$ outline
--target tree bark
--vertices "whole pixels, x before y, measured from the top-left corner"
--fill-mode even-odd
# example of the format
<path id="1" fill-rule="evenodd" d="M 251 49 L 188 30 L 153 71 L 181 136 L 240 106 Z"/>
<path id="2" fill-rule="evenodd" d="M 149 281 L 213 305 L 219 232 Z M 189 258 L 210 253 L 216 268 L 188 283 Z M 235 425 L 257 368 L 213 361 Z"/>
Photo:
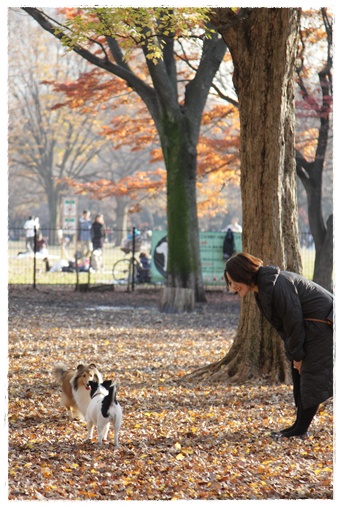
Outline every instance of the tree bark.
<path id="1" fill-rule="evenodd" d="M 60 191 L 55 188 L 47 188 L 46 193 L 48 197 L 48 203 L 50 223 L 50 230 L 49 245 L 58 245 L 59 241 L 57 237 L 57 231 L 59 227 L 60 217 Z"/>
<path id="2" fill-rule="evenodd" d="M 232 55 L 234 66 L 234 84 L 239 98 L 240 126 L 241 185 L 243 218 L 243 250 L 263 259 L 265 264 L 275 264 L 284 269 L 301 273 L 301 264 L 297 225 L 298 221 L 294 148 L 294 69 L 299 21 L 299 9 L 273 8 L 240 9 L 237 14 L 231 9 L 213 9 L 211 19 L 222 35 Z M 289 370 L 280 338 L 261 314 L 251 297 L 242 301 L 239 324 L 232 348 L 222 360 L 194 372 L 189 377 L 194 378 L 210 375 L 211 380 L 222 380 L 241 383 L 254 378 L 264 377 L 273 381 L 288 382 Z"/>
<path id="3" fill-rule="evenodd" d="M 192 289 L 179 288 L 169 287 L 164 287 L 161 293 L 160 306 L 161 312 L 166 313 L 175 313 L 190 312 L 194 310 L 195 303 L 194 292 Z"/>
<path id="4" fill-rule="evenodd" d="M 128 225 L 128 211 L 130 203 L 128 198 L 124 197 L 116 197 L 116 204 L 117 202 L 116 211 L 116 222 L 115 239 L 116 245 L 121 245 L 122 239 L 126 237 L 127 233 Z"/>
<path id="5" fill-rule="evenodd" d="M 200 301 L 205 300 L 205 296 L 201 272 L 201 265 L 199 251 L 198 223 L 196 203 L 196 146 L 191 145 L 187 120 L 183 116 L 179 118 L 166 117 L 163 123 L 162 145 L 167 172 L 167 182 L 168 196 L 167 200 L 168 242 L 168 251 L 174 255 L 168 255 L 168 265 L 167 269 L 168 275 L 167 286 L 175 288 L 191 289 L 195 294 L 195 300 Z M 174 306 L 171 298 L 168 307 Z M 166 292 L 171 296 L 172 292 Z"/>

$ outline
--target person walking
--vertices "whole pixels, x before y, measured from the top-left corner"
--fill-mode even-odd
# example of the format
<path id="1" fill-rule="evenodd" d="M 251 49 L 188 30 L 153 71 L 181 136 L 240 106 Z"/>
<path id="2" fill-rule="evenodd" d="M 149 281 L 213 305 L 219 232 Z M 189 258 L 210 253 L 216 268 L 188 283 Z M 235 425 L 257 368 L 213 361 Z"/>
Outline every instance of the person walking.
<path id="1" fill-rule="evenodd" d="M 35 229 L 36 227 L 36 233 L 39 229 L 39 218 L 34 218 L 33 216 L 29 216 L 27 221 L 26 219 L 23 227 L 25 231 L 26 239 L 26 248 L 27 252 L 33 252 L 34 250 L 34 245 Z"/>
<path id="2" fill-rule="evenodd" d="M 91 233 L 93 248 L 91 259 L 91 266 L 95 271 L 99 271 L 103 269 L 103 258 L 102 254 L 104 243 L 106 236 L 106 227 L 105 227 L 103 214 L 97 214 L 93 223 L 91 227 Z"/>
<path id="3" fill-rule="evenodd" d="M 276 330 L 284 342 L 286 354 L 292 365 L 294 401 L 297 409 L 295 422 L 290 427 L 277 431 L 271 432 L 271 436 L 275 439 L 297 437 L 306 438 L 308 429 L 321 403 L 333 396 L 333 295 L 322 287 L 315 283 L 295 273 L 287 271 L 282 271 L 276 266 L 264 266 L 262 260 L 242 251 L 228 259 L 225 265 L 224 275 L 228 288 L 243 298 L 249 293 L 253 293 L 259 309 Z"/>
<path id="4" fill-rule="evenodd" d="M 81 257 L 85 259 L 89 257 L 92 249 L 91 238 L 91 228 L 92 226 L 90 216 L 90 210 L 84 210 L 82 216 L 79 220 L 78 229 L 78 235 L 79 249 Z"/>

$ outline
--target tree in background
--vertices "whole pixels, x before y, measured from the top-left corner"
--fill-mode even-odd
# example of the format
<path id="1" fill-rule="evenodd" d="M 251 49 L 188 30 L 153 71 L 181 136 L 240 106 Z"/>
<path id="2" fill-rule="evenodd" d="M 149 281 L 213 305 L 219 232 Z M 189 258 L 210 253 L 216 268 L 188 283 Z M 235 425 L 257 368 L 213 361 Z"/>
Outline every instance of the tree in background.
<path id="1" fill-rule="evenodd" d="M 42 79 L 49 75 L 55 79 L 59 76 L 65 78 L 73 74 L 72 61 L 61 60 L 61 56 L 56 48 L 44 44 L 31 46 L 25 36 L 26 30 L 20 30 L 22 34 L 21 44 L 13 43 L 13 37 L 19 30 L 14 30 L 13 24 L 18 27 L 16 20 L 12 19 L 9 42 L 9 141 L 9 172 L 11 178 L 15 176 L 21 180 L 21 185 L 26 181 L 31 182 L 46 194 L 49 210 L 51 234 L 59 227 L 60 198 L 68 187 L 62 180 L 64 176 L 79 178 L 87 171 L 91 175 L 91 163 L 99 152 L 104 141 L 96 132 L 96 118 L 60 109 L 52 111 L 52 107 L 56 101 L 56 94 L 52 92 L 52 86 L 41 84 Z M 32 203 L 40 201 L 39 192 L 30 197 Z M 55 238 L 51 236 L 50 241 L 54 242 Z M 21 58 L 25 53 L 25 61 Z M 30 59 L 30 66 L 26 64 Z"/>
<path id="2" fill-rule="evenodd" d="M 116 242 L 120 242 L 128 229 L 128 217 L 141 211 L 144 202 L 152 207 L 161 190 L 165 196 L 166 176 L 162 157 L 154 157 L 154 149 L 158 152 L 157 133 L 144 104 L 138 97 L 132 98 L 133 92 L 128 90 L 122 80 L 108 78 L 107 73 L 95 67 L 91 72 L 83 73 L 75 80 L 49 82 L 59 95 L 59 102 L 53 107 L 57 109 L 66 107 L 79 113 L 98 116 L 99 133 L 105 140 L 105 145 L 99 157 L 100 162 L 95 175 L 90 178 L 65 178 L 64 182 L 77 194 L 86 195 L 92 200 L 115 200 L 116 204 Z M 163 203 L 162 208 L 164 213 L 166 208 Z"/>
<path id="3" fill-rule="evenodd" d="M 205 34 L 202 11 L 198 17 L 194 9 L 187 11 L 161 8 L 149 9 L 85 9 L 85 15 L 78 8 L 71 11 L 69 30 L 40 10 L 28 7 L 23 9 L 45 29 L 56 37 L 63 40 L 64 44 L 93 64 L 122 79 L 137 93 L 146 105 L 157 130 L 163 154 L 167 175 L 168 267 L 168 286 L 175 288 L 193 290 L 197 301 L 205 301 L 205 293 L 202 281 L 196 200 L 197 147 L 201 118 L 212 82 L 226 51 L 226 46 L 216 32 L 212 32 L 208 38 Z M 185 86 L 179 87 L 174 49 L 180 35 L 185 32 L 187 36 L 192 31 L 202 43 L 196 71 Z M 134 61 L 129 57 L 136 48 L 140 48 L 139 56 L 143 56 L 148 70 L 146 74 L 140 75 L 134 68 Z M 95 46 L 89 44 L 96 39 L 96 52 L 91 51 Z M 172 311 L 172 303 L 170 299 L 168 311 Z"/>
<path id="4" fill-rule="evenodd" d="M 296 164 L 298 176 L 302 182 L 307 195 L 309 225 L 314 240 L 316 253 L 313 280 L 332 292 L 333 254 L 333 215 L 331 214 L 325 222 L 322 209 L 322 182 L 330 132 L 330 119 L 332 110 L 333 88 L 332 68 L 333 64 L 333 28 L 331 16 L 326 8 L 321 8 L 321 17 L 311 16 L 311 23 L 307 23 L 302 27 L 299 60 L 300 64 L 297 68 L 297 82 L 299 87 L 301 98 L 298 102 L 298 115 L 304 118 L 306 123 L 305 128 L 299 135 L 296 150 Z M 307 55 L 307 45 L 309 41 L 316 50 L 321 42 L 321 38 L 325 45 L 319 51 L 324 51 L 326 55 L 324 65 L 318 73 L 319 90 L 307 85 L 309 75 L 309 54 Z M 321 25 L 316 22 L 321 18 Z"/>
<path id="5" fill-rule="evenodd" d="M 125 94 L 121 102 L 123 90 L 114 85 L 111 79 L 103 82 L 97 69 L 90 75 L 82 76 L 74 82 L 62 83 L 54 83 L 55 90 L 65 94 L 65 99 L 60 105 L 93 112 L 99 105 L 106 108 L 109 115 L 112 109 L 114 115 L 109 124 L 102 127 L 101 131 L 111 145 L 113 156 L 117 150 L 119 160 L 114 173 L 109 176 L 84 183 L 67 178 L 67 183 L 78 193 L 87 194 L 93 199 L 106 199 L 114 197 L 122 204 L 122 217 L 126 218 L 125 214 L 128 210 L 129 204 L 128 198 L 135 203 L 129 210 L 131 212 L 140 210 L 143 205 L 151 207 L 160 206 L 159 198 L 161 193 L 166 196 L 166 174 L 163 161 L 162 151 L 157 145 L 157 138 L 155 129 L 146 110 L 135 101 L 133 107 L 129 103 L 129 94 Z M 227 209 L 226 194 L 225 190 L 228 185 L 239 185 L 239 125 L 237 108 L 210 102 L 204 112 L 198 146 L 197 183 L 197 209 L 198 217 L 214 217 L 217 213 Z M 147 152 L 150 153 L 150 170 L 147 169 Z M 129 149 L 134 160 L 130 166 L 128 159 Z M 121 115 L 116 109 L 119 100 Z M 119 220 L 118 227 L 125 229 L 122 225 Z M 117 170 L 120 165 L 126 169 Z M 165 208 L 163 201 L 160 208 Z M 139 165 L 139 154 L 141 161 Z"/>

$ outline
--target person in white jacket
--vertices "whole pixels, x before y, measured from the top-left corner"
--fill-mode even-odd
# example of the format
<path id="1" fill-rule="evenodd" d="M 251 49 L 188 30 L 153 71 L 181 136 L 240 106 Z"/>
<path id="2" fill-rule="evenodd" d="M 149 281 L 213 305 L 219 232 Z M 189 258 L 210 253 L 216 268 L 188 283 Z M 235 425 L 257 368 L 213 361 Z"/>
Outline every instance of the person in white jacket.
<path id="1" fill-rule="evenodd" d="M 37 232 L 39 229 L 39 218 L 34 218 L 33 216 L 29 216 L 27 221 L 25 222 L 23 227 L 26 233 L 26 249 L 29 253 L 34 251 L 34 239 L 35 233 L 34 229 L 35 227 Z"/>

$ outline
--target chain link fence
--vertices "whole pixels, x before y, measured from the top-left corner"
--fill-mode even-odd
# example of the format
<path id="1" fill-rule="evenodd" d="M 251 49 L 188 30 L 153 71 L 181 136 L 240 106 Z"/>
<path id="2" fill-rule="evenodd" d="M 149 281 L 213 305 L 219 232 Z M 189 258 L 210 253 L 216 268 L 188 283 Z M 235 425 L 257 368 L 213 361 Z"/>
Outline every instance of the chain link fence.
<path id="1" fill-rule="evenodd" d="M 79 240 L 79 230 L 46 229 L 40 230 L 34 229 L 30 234 L 34 236 L 26 237 L 23 229 L 11 228 L 8 235 L 8 284 L 22 284 L 36 286 L 42 284 L 73 286 L 77 289 L 87 288 L 94 285 L 105 285 L 113 287 L 117 284 L 123 282 L 114 279 L 114 264 L 123 259 L 130 259 L 142 251 L 149 255 L 151 248 L 151 231 L 139 231 L 135 228 L 123 231 L 118 229 L 106 228 L 106 234 L 102 248 L 93 249 L 90 241 L 88 252 L 83 251 L 84 244 Z"/>
<path id="2" fill-rule="evenodd" d="M 140 269 L 139 256 L 142 251 L 150 257 L 152 244 L 152 232 L 147 230 L 139 231 L 135 228 L 124 231 L 112 228 L 107 228 L 103 248 L 89 251 L 87 255 L 83 255 L 81 243 L 77 239 L 80 235 L 78 230 L 47 229 L 39 230 L 34 229 L 34 237 L 26 238 L 23 228 L 9 228 L 8 233 L 8 285 L 30 285 L 34 288 L 38 285 L 57 285 L 73 287 L 77 290 L 83 290 L 103 286 L 111 287 L 114 291 L 116 285 L 126 285 L 128 290 L 133 290 L 136 283 L 150 283 L 150 279 L 145 276 L 139 279 L 136 271 Z M 300 233 L 300 242 L 304 276 L 311 280 L 313 275 L 315 256 L 314 242 L 310 233 Z M 119 267 L 120 275 L 116 274 Z"/>

